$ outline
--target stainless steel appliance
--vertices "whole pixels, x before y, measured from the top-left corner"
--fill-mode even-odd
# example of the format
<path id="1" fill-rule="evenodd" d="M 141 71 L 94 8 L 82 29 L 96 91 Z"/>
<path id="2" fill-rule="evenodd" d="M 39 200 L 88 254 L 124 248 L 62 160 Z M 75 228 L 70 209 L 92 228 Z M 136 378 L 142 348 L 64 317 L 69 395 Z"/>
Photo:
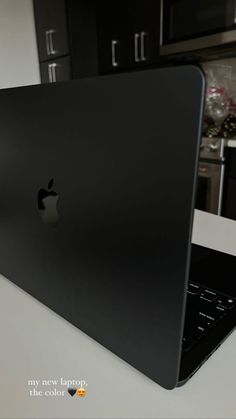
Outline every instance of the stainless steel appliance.
<path id="1" fill-rule="evenodd" d="M 221 215 L 222 206 L 223 190 L 225 166 L 225 146 L 226 144 L 224 139 L 203 138 L 201 146 L 200 157 L 199 171 L 197 195 L 196 208 L 215 214 Z"/>
<path id="2" fill-rule="evenodd" d="M 222 46 L 236 45 L 236 0 L 200 0 L 196 1 L 182 0 L 161 0 L 161 37 L 160 54 L 163 55 L 181 53 L 215 47 Z"/>

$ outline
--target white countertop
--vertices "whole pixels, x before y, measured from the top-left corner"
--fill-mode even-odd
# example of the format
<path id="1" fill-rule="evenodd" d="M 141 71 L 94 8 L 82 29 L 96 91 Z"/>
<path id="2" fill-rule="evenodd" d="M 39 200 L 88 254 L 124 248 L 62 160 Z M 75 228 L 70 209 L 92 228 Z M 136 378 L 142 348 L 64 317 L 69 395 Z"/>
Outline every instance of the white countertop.
<path id="1" fill-rule="evenodd" d="M 234 332 L 185 386 L 171 391 L 165 390 L 117 357 L 76 328 L 3 277 L 0 277 L 0 327 L 1 331 L 0 362 L 0 418 L 32 418 L 148 418 L 236 418 L 235 392 L 236 388 L 236 333 Z M 193 235 L 194 242 L 236 254 L 236 222 L 196 211 Z M 83 399 L 77 396 L 71 397 L 66 392 L 64 397 L 43 396 L 30 398 L 28 380 L 61 379 L 87 380 L 87 394 Z M 41 389 L 52 390 L 55 386 L 41 387 Z M 64 389 L 58 385 L 57 389 Z"/>

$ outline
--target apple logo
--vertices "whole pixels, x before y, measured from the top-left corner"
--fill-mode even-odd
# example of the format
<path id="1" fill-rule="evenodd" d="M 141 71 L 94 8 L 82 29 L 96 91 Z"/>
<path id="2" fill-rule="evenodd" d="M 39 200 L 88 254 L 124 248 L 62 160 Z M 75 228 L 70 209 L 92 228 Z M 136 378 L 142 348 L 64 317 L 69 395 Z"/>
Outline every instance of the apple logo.
<path id="1" fill-rule="evenodd" d="M 54 181 L 55 180 L 51 179 L 48 184 L 48 190 L 44 189 L 40 189 L 38 193 L 38 207 L 42 220 L 45 224 L 49 224 L 53 226 L 57 224 L 59 220 L 59 216 L 57 207 L 59 196 L 56 192 L 52 190 L 53 185 Z"/>

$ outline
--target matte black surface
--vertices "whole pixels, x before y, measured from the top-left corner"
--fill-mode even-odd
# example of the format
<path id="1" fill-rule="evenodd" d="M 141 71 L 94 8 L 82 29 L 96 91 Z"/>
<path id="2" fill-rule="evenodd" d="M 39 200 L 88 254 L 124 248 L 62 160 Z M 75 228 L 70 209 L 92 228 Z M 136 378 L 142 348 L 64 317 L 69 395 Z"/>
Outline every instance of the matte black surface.
<path id="1" fill-rule="evenodd" d="M 175 388 L 178 378 L 187 282 L 194 199 L 200 141 L 201 120 L 204 95 L 204 79 L 199 69 L 192 66 L 116 75 L 61 83 L 6 90 L 0 91 L 0 122 L 1 126 L 0 151 L 0 272 L 132 365 L 166 388 Z M 59 194 L 59 224 L 55 227 L 43 223 L 38 209 L 37 196 L 40 189 L 45 188 L 53 177 L 53 190 Z M 182 165 L 183 151 L 187 158 Z"/>

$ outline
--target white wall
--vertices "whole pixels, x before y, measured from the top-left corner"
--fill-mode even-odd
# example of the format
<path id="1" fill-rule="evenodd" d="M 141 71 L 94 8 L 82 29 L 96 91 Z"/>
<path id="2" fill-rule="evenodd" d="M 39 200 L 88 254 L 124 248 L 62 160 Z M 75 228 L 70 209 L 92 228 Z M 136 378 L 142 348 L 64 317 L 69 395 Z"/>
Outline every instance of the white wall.
<path id="1" fill-rule="evenodd" d="M 0 0 L 0 88 L 20 86 L 34 84 L 40 83 L 40 78 L 38 58 L 34 21 L 32 0 Z"/>

